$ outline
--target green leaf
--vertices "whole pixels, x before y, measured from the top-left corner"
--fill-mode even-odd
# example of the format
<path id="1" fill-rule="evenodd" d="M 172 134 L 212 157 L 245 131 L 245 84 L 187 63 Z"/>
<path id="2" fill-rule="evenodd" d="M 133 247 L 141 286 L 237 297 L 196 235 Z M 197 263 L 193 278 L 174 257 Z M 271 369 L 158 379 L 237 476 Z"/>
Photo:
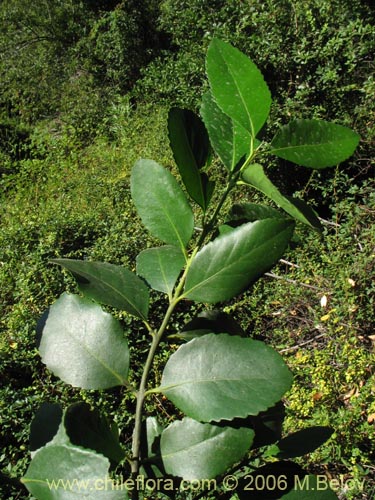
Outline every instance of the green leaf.
<path id="1" fill-rule="evenodd" d="M 248 131 L 254 139 L 265 122 L 269 114 L 271 102 L 271 95 L 261 73 L 255 64 L 244 54 L 229 44 L 217 39 L 213 39 L 208 49 L 206 63 L 206 69 L 213 97 L 222 111 Z"/>
<path id="2" fill-rule="evenodd" d="M 39 349 L 43 361 L 52 372 L 68 384 L 85 389 L 103 389 L 126 383 L 129 365 L 129 349 L 119 321 L 114 318 L 89 299 L 64 293 L 49 309 L 49 314 L 44 327 Z"/>
<path id="3" fill-rule="evenodd" d="M 101 415 L 99 411 L 95 409 L 91 409 L 89 404 L 84 402 L 79 402 L 71 405 L 66 411 L 64 418 L 64 423 L 70 442 L 74 445 L 93 450 L 105 456 L 113 463 L 118 464 L 125 456 L 124 450 L 120 446 L 117 426 L 110 424 L 106 417 Z"/>
<path id="4" fill-rule="evenodd" d="M 231 222 L 233 221 L 252 222 L 259 220 L 267 219 L 272 218 L 281 218 L 281 214 L 278 210 L 266 205 L 261 205 L 253 203 L 243 203 L 241 204 L 234 204 L 231 208 L 228 214 L 228 221 Z"/>
<path id="5" fill-rule="evenodd" d="M 174 422 L 163 431 L 161 438 L 161 453 L 165 469 L 167 473 L 183 478 L 184 480 L 211 479 L 224 472 L 232 465 L 240 460 L 250 448 L 254 435 L 253 429 L 224 427 L 198 422 L 189 418 L 184 418 L 183 420 Z"/>
<path id="6" fill-rule="evenodd" d="M 276 456 L 277 458 L 286 459 L 298 457 L 312 452 L 322 445 L 325 442 L 329 439 L 333 432 L 332 428 L 321 426 L 316 426 L 304 429 L 289 435 L 282 439 L 268 450 L 267 451 L 267 456 Z"/>
<path id="7" fill-rule="evenodd" d="M 229 171 L 233 171 L 240 160 L 249 154 L 251 145 L 251 134 L 239 124 L 232 121 L 230 117 L 225 114 L 218 106 L 214 100 L 211 93 L 207 92 L 203 96 L 201 108 L 201 114 L 207 128 L 212 146 L 225 166 Z"/>
<path id="8" fill-rule="evenodd" d="M 255 437 L 252 448 L 255 449 L 277 442 L 281 438 L 282 432 L 282 425 L 285 418 L 285 408 L 283 402 L 279 401 L 272 407 L 254 417 L 250 417 L 251 421 L 251 426 L 255 432 Z"/>
<path id="9" fill-rule="evenodd" d="M 209 157 L 210 151 L 210 145 L 206 129 L 202 121 L 196 114 L 189 110 L 177 108 L 173 108 L 169 111 L 168 120 L 168 127 L 170 144 L 174 158 L 185 186 L 189 194 L 202 208 L 205 212 L 208 204 L 207 194 L 205 189 L 206 185 L 203 181 L 199 171 L 206 163 Z"/>
<path id="10" fill-rule="evenodd" d="M 42 447 L 51 441 L 57 433 L 63 416 L 63 412 L 61 406 L 56 403 L 42 403 L 38 409 L 30 425 L 30 449 L 32 452 Z"/>
<path id="11" fill-rule="evenodd" d="M 155 162 L 151 160 L 143 160 L 138 161 L 132 169 L 131 180 L 131 191 L 134 203 L 145 227 L 154 235 L 166 243 L 180 247 L 184 250 L 193 233 L 194 225 L 194 218 L 192 210 L 182 190 L 171 173 Z"/>
<path id="12" fill-rule="evenodd" d="M 204 422 L 226 420 L 258 414 L 276 403 L 291 386 L 292 376 L 280 355 L 270 347 L 256 340 L 223 334 L 209 334 L 182 345 L 169 359 L 164 369 L 160 386 L 158 390 L 164 394 L 185 414 L 197 420 Z"/>
<path id="13" fill-rule="evenodd" d="M 137 274 L 143 277 L 153 289 L 171 295 L 178 277 L 185 263 L 185 258 L 180 249 L 174 246 L 164 246 L 143 250 L 137 257 Z"/>
<path id="14" fill-rule="evenodd" d="M 349 128 L 333 123 L 320 120 L 316 120 L 298 119 L 291 122 L 280 129 L 276 134 L 271 143 L 272 148 L 270 152 L 277 156 L 302 166 L 318 169 L 337 165 L 351 156 L 354 152 L 359 142 L 360 136 Z"/>
<path id="15" fill-rule="evenodd" d="M 243 290 L 276 263 L 283 253 L 293 233 L 294 223 L 285 219 L 268 219 L 245 224 L 216 238 L 201 249 L 194 258 L 187 274 L 184 296 L 189 299 L 197 301 L 214 303 L 232 298 Z"/>
<path id="16" fill-rule="evenodd" d="M 289 492 L 281 497 L 282 500 L 337 500 L 337 496 L 330 487 L 330 481 L 328 477 L 316 476 L 312 475 L 308 475 L 295 482 L 295 487 Z"/>
<path id="17" fill-rule="evenodd" d="M 165 470 L 161 459 L 160 446 L 160 438 L 163 431 L 163 427 L 158 421 L 156 417 L 147 417 L 144 423 L 144 431 L 146 436 L 147 442 L 142 441 L 141 453 L 143 466 L 141 468 L 140 473 L 148 477 L 156 478 L 165 476 Z"/>
<path id="18" fill-rule="evenodd" d="M 53 259 L 52 262 L 62 266 L 72 273 L 78 284 L 80 291 L 88 297 L 96 301 L 127 312 L 141 319 L 146 319 L 148 314 L 149 298 L 149 289 L 141 279 L 125 267 L 101 262 L 95 262 L 66 259 Z"/>
<path id="19" fill-rule="evenodd" d="M 296 219 L 316 229 L 321 232 L 322 228 L 319 220 L 311 208 L 301 200 L 294 198 L 283 196 L 277 188 L 268 178 L 264 172 L 262 165 L 256 163 L 248 166 L 242 173 L 242 178 L 244 182 L 254 187 L 263 193 L 283 209 L 287 213 Z"/>
<path id="20" fill-rule="evenodd" d="M 43 448 L 36 453 L 25 475 L 21 480 L 31 494 L 38 500 L 79 500 L 86 498 L 97 500 L 127 500 L 128 496 L 125 487 L 120 488 L 108 477 L 109 465 L 108 459 L 91 451 L 68 445 L 52 445 Z"/>

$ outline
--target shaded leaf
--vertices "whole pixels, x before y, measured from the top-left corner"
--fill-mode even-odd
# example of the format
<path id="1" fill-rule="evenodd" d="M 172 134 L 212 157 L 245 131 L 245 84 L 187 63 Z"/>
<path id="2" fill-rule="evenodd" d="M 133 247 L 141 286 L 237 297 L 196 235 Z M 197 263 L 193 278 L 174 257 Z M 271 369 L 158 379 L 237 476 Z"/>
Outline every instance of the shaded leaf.
<path id="1" fill-rule="evenodd" d="M 178 277 L 185 263 L 185 257 L 179 248 L 171 245 L 143 250 L 137 257 L 137 274 L 143 277 L 153 289 L 171 295 Z"/>
<path id="2" fill-rule="evenodd" d="M 271 143 L 272 148 L 270 152 L 277 156 L 302 166 L 314 168 L 318 169 L 337 165 L 351 156 L 354 152 L 359 142 L 360 137 L 352 130 L 346 127 L 330 122 L 319 120 L 298 119 L 292 121 L 288 124 L 282 127 L 276 134 Z"/>
<path id="3" fill-rule="evenodd" d="M 91 409 L 89 404 L 84 402 L 80 402 L 71 405 L 65 412 L 64 421 L 66 432 L 72 444 L 78 446 L 95 451 L 102 454 L 112 462 L 118 464 L 125 456 L 124 450 L 120 446 L 117 426 L 111 425 L 105 416 L 101 415 L 99 411 L 95 409 Z"/>
<path id="4" fill-rule="evenodd" d="M 321 426 L 314 426 L 299 431 L 289 435 L 282 439 L 268 450 L 267 451 L 267 456 L 276 456 L 277 458 L 286 459 L 298 457 L 314 451 L 330 438 L 333 432 L 332 428 Z"/>
<path id="5" fill-rule="evenodd" d="M 209 334 L 182 345 L 169 359 L 164 369 L 160 386 L 158 390 L 164 394 L 181 410 L 187 415 L 197 420 L 204 422 L 226 420 L 258 414 L 276 403 L 291 386 L 292 376 L 280 355 L 270 347 L 256 340 L 223 334 Z"/>
<path id="6" fill-rule="evenodd" d="M 204 335 L 208 333 L 228 333 L 232 335 L 244 335 L 244 332 L 240 325 L 228 314 L 216 309 L 214 310 L 209 310 L 199 313 L 198 316 L 187 323 L 180 332 L 172 336 L 173 337 L 182 339 L 188 341 L 196 337 Z"/>
<path id="7" fill-rule="evenodd" d="M 245 224 L 216 238 L 201 249 L 194 258 L 187 274 L 184 296 L 189 299 L 197 301 L 214 303 L 232 298 L 243 290 L 276 263 L 283 253 L 293 233 L 294 227 L 293 222 L 283 219 L 268 219 Z"/>
<path id="8" fill-rule="evenodd" d="M 181 477 L 185 480 L 204 479 L 211 479 L 224 472 L 232 465 L 239 461 L 250 448 L 254 435 L 253 429 L 243 428 L 224 427 L 201 423 L 186 417 L 182 421 L 175 421 L 164 430 L 161 437 L 161 452 L 164 465 L 167 473 Z"/>
<path id="9" fill-rule="evenodd" d="M 22 481 L 30 493 L 38 500 L 79 500 L 86 498 L 97 500 L 127 500 L 128 496 L 125 488 L 116 490 L 116 486 L 108 476 L 109 466 L 108 459 L 91 451 L 67 445 L 52 445 L 43 448 L 37 452 L 32 460 Z"/>
<path id="10" fill-rule="evenodd" d="M 234 170 L 239 161 L 245 156 L 249 155 L 251 144 L 251 134 L 239 124 L 235 122 L 221 110 L 214 100 L 211 93 L 208 92 L 203 95 L 201 109 L 201 114 L 207 128 L 212 146 L 225 166 L 230 171 Z"/>
<path id="11" fill-rule="evenodd" d="M 337 500 L 337 495 L 330 488 L 329 484 L 329 480 L 323 482 L 320 475 L 319 481 L 317 476 L 312 475 L 308 475 L 298 481 L 295 481 L 295 487 L 289 492 L 281 497 L 284 500 Z"/>
<path id="12" fill-rule="evenodd" d="M 194 225 L 194 220 L 193 213 L 184 193 L 171 173 L 155 162 L 151 160 L 142 159 L 137 162 L 132 169 L 131 178 L 131 191 L 133 200 L 144 225 L 152 234 L 168 244 L 179 246 L 184 250 L 193 233 Z"/>
<path id="13" fill-rule="evenodd" d="M 126 380 L 129 366 L 129 353 L 128 346 L 119 322 L 109 314 L 103 311 L 100 306 L 88 299 L 64 293 L 50 308 L 48 317 L 44 327 L 39 349 L 43 361 L 53 373 L 67 383 L 85 389 L 103 389 L 123 384 Z"/>
<path id="14" fill-rule="evenodd" d="M 177 108 L 173 108 L 169 110 L 168 121 L 168 127 L 170 144 L 174 158 L 185 186 L 190 196 L 201 206 L 203 210 L 206 210 L 209 200 L 207 197 L 206 188 L 207 184 L 202 181 L 200 170 L 206 163 L 209 157 L 210 151 L 210 145 L 206 129 L 200 118 L 190 110 Z"/>
<path id="15" fill-rule="evenodd" d="M 58 431 L 63 415 L 63 411 L 60 405 L 56 403 L 42 403 L 38 409 L 30 425 L 30 450 L 34 451 L 42 447 L 51 441 Z"/>
<path id="16" fill-rule="evenodd" d="M 242 178 L 244 182 L 251 185 L 266 195 L 290 215 L 296 219 L 320 231 L 322 230 L 322 228 L 319 220 L 312 209 L 302 201 L 294 198 L 283 196 L 275 185 L 269 180 L 264 171 L 262 165 L 255 163 L 247 167 L 242 173 Z"/>
<path id="17" fill-rule="evenodd" d="M 251 425 L 255 432 L 255 437 L 252 448 L 254 449 L 274 443 L 280 439 L 282 434 L 282 426 L 285 416 L 285 408 L 283 402 L 279 401 L 278 403 L 265 411 L 260 413 L 256 416 L 250 417 Z"/>
<path id="18" fill-rule="evenodd" d="M 271 218 L 281 218 L 282 214 L 278 210 L 266 205 L 261 205 L 253 203 L 243 203 L 241 204 L 234 204 L 230 210 L 228 214 L 228 220 L 231 225 L 234 221 L 251 222 Z"/>
<path id="19" fill-rule="evenodd" d="M 99 302 L 127 312 L 142 319 L 146 319 L 148 314 L 149 298 L 149 292 L 148 288 L 142 280 L 132 272 L 124 267 L 107 263 L 86 261 L 67 259 L 53 259 L 51 262 L 58 264 L 70 271 L 73 275 L 77 282 L 81 292 L 88 297 Z"/>
<path id="20" fill-rule="evenodd" d="M 244 54 L 229 44 L 217 39 L 213 39 L 207 51 L 206 70 L 213 97 L 222 111 L 234 121 L 250 132 L 251 136 L 255 137 L 267 119 L 270 110 L 271 100 L 271 95 L 261 73 L 255 64 Z"/>

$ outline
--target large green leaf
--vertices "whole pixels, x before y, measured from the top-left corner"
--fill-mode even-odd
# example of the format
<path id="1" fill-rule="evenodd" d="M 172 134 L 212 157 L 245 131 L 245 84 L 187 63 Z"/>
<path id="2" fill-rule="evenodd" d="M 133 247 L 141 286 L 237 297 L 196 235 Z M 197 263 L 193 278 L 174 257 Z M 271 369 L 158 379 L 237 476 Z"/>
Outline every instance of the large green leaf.
<path id="1" fill-rule="evenodd" d="M 146 160 L 142 159 L 137 162 L 132 169 L 131 180 L 131 191 L 134 203 L 141 218 L 143 223 L 152 234 L 166 243 L 180 247 L 184 249 L 192 235 L 194 227 L 194 218 L 192 210 L 182 190 L 171 173 L 155 162 L 151 160 Z"/>
<path id="2" fill-rule="evenodd" d="M 71 444 L 92 450 L 105 456 L 112 462 L 117 464 L 124 458 L 125 454 L 119 443 L 119 435 L 117 427 L 114 423 L 111 424 L 105 416 L 101 415 L 99 411 L 95 409 L 91 409 L 89 404 L 84 402 L 79 402 L 71 405 L 65 412 L 64 421 L 65 428 Z"/>
<path id="3" fill-rule="evenodd" d="M 251 134 L 239 124 L 235 122 L 221 110 L 214 100 L 211 93 L 207 92 L 203 96 L 201 108 L 201 114 L 207 128 L 212 146 L 228 170 L 230 171 L 234 170 L 236 166 L 241 159 L 249 154 L 251 146 Z"/>
<path id="4" fill-rule="evenodd" d="M 294 222 L 283 219 L 267 219 L 245 224 L 216 238 L 201 249 L 194 258 L 187 274 L 184 296 L 192 300 L 213 303 L 230 299 L 239 293 L 276 263 L 283 253 L 293 233 Z"/>
<path id="5" fill-rule="evenodd" d="M 273 139 L 271 145 L 271 152 L 277 156 L 302 166 L 314 168 L 318 169 L 337 165 L 351 156 L 354 152 L 359 142 L 359 135 L 352 130 L 346 127 L 333 123 L 320 120 L 316 120 L 298 119 L 291 122 L 279 130 Z"/>
<path id="6" fill-rule="evenodd" d="M 213 96 L 219 106 L 233 121 L 237 122 L 255 137 L 262 127 L 268 116 L 271 103 L 271 95 L 261 73 L 255 64 L 244 54 L 229 44 L 217 39 L 213 39 L 208 49 L 206 63 L 206 69 Z"/>
<path id="7" fill-rule="evenodd" d="M 126 383 L 129 365 L 129 350 L 120 323 L 108 313 L 104 312 L 101 307 L 89 299 L 64 293 L 51 307 L 44 327 L 39 349 L 43 361 L 53 373 L 67 383 L 85 389 L 103 389 Z"/>
<path id="8" fill-rule="evenodd" d="M 132 272 L 124 267 L 107 263 L 65 259 L 54 259 L 53 262 L 62 266 L 70 271 L 75 278 L 82 293 L 88 297 L 93 299 L 99 302 L 127 312 L 142 319 L 146 319 L 148 314 L 149 298 L 149 289 L 141 279 Z"/>
<path id="9" fill-rule="evenodd" d="M 223 334 L 209 334 L 182 345 L 169 359 L 164 370 L 159 390 L 164 394 L 181 410 L 190 417 L 204 422 L 225 420 L 257 414 L 275 404 L 291 386 L 292 376 L 280 355 L 270 347 L 256 340 Z"/>
<path id="10" fill-rule="evenodd" d="M 22 481 L 30 493 L 38 500 L 80 500 L 84 498 L 98 500 L 126 500 L 128 497 L 125 485 L 118 485 L 110 479 L 108 473 L 110 464 L 107 458 L 88 450 L 68 445 L 52 445 L 43 448 L 36 453 Z"/>
<path id="11" fill-rule="evenodd" d="M 163 463 L 167 473 L 180 477 L 186 480 L 211 479 L 226 471 L 229 467 L 240 460 L 250 448 L 254 435 L 254 430 L 247 428 L 224 427 L 198 422 L 189 418 L 184 418 L 183 420 L 174 422 L 163 431 L 161 438 L 161 451 Z"/>
<path id="12" fill-rule="evenodd" d="M 264 172 L 262 165 L 255 163 L 247 167 L 242 173 L 242 178 L 244 182 L 256 188 L 267 196 L 289 214 L 296 219 L 320 231 L 322 230 L 322 228 L 319 220 L 311 208 L 301 200 L 283 196 L 274 184 L 269 179 Z"/>
<path id="13" fill-rule="evenodd" d="M 202 121 L 196 114 L 189 110 L 177 108 L 173 108 L 169 111 L 168 120 L 168 127 L 170 144 L 173 154 L 175 160 L 185 186 L 190 196 L 206 211 L 208 203 L 206 188 L 207 184 L 204 183 L 199 170 L 205 165 L 209 157 L 210 151 L 210 145 L 206 129 Z"/>
<path id="14" fill-rule="evenodd" d="M 153 289 L 171 295 L 177 279 L 185 263 L 185 257 L 179 248 L 171 245 L 143 250 L 137 257 L 137 274 L 143 277 Z"/>

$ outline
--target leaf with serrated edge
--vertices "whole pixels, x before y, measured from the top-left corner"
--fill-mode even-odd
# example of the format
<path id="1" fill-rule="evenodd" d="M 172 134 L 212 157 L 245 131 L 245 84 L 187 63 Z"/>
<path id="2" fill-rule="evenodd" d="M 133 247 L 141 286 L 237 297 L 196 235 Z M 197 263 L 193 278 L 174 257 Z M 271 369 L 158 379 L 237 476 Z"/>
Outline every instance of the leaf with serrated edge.
<path id="1" fill-rule="evenodd" d="M 57 376 L 67 383 L 85 389 L 104 389 L 126 383 L 129 365 L 129 349 L 120 323 L 108 313 L 104 312 L 100 306 L 88 299 L 73 295 L 64 293 L 50 308 L 48 317 L 44 327 L 39 349 L 43 363 Z"/>
<path id="2" fill-rule="evenodd" d="M 189 418 L 184 418 L 183 420 L 174 422 L 163 431 L 161 438 L 161 455 L 166 472 L 175 476 L 181 477 L 185 480 L 210 479 L 215 477 L 224 472 L 231 466 L 242 458 L 250 448 L 254 435 L 254 430 L 247 428 L 224 427 L 198 422 Z"/>
<path id="3" fill-rule="evenodd" d="M 226 420 L 258 414 L 276 403 L 291 386 L 292 376 L 281 356 L 275 351 L 260 341 L 223 334 L 209 334 L 182 345 L 169 359 L 164 369 L 160 386 L 157 390 L 165 395 L 182 411 L 190 417 L 203 422 Z"/>
<path id="4" fill-rule="evenodd" d="M 294 222 L 284 219 L 266 219 L 250 223 L 244 224 L 237 228 L 225 233 L 203 247 L 194 258 L 188 271 L 186 279 L 184 296 L 190 300 L 213 303 L 223 301 L 231 298 L 242 291 L 277 262 L 282 255 L 293 233 Z"/>
<path id="5" fill-rule="evenodd" d="M 132 169 L 131 178 L 131 192 L 134 203 L 145 227 L 155 236 L 164 242 L 171 245 L 178 246 L 184 251 L 185 247 L 190 239 L 192 235 L 194 227 L 194 216 L 191 208 L 184 193 L 171 173 L 157 163 L 151 160 L 142 159 L 137 162 Z"/>
<path id="6" fill-rule="evenodd" d="M 88 297 L 96 301 L 127 312 L 141 319 L 147 319 L 149 300 L 149 289 L 141 279 L 135 274 L 124 267 L 107 263 L 66 259 L 53 259 L 52 262 L 62 266 L 72 273 L 78 284 L 80 291 Z"/>
<path id="7" fill-rule="evenodd" d="M 217 39 L 213 39 L 207 51 L 206 68 L 208 78 L 213 96 L 220 108 L 233 120 L 249 131 L 254 139 L 265 122 L 269 114 L 271 103 L 271 95 L 261 73 L 255 64 L 244 54 L 229 44 Z"/>
<path id="8" fill-rule="evenodd" d="M 354 152 L 359 142 L 360 136 L 349 128 L 330 122 L 319 120 L 298 119 L 292 121 L 288 124 L 282 127 L 276 134 L 271 143 L 271 152 L 277 156 L 302 166 L 318 169 L 337 165 L 351 156 Z"/>

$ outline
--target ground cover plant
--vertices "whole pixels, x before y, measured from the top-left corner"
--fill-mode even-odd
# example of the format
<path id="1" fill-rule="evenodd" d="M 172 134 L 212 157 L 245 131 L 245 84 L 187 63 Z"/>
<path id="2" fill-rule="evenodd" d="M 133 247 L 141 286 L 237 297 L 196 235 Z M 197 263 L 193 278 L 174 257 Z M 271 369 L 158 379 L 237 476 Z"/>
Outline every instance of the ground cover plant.
<path id="1" fill-rule="evenodd" d="M 214 304 L 232 299 L 277 263 L 292 240 L 296 219 L 320 235 L 322 226 L 314 211 L 300 199 L 283 196 L 266 175 L 262 165 L 270 154 L 308 168 L 320 169 L 336 165 L 354 152 L 360 138 L 352 130 L 333 123 L 315 120 L 293 120 L 279 130 L 268 145 L 258 138 L 269 113 L 271 100 L 268 88 L 255 64 L 232 46 L 214 38 L 208 50 L 206 65 L 210 91 L 203 96 L 201 110 L 202 120 L 191 111 L 175 108 L 170 111 L 168 119 L 169 138 L 176 163 L 187 192 L 194 203 L 194 211 L 171 173 L 152 160 L 139 160 L 132 169 L 131 194 L 138 213 L 149 232 L 167 245 L 145 249 L 136 258 L 136 274 L 123 266 L 76 259 L 53 259 L 72 273 L 82 295 L 64 293 L 46 312 L 38 325 L 39 349 L 43 361 L 53 373 L 72 386 L 97 391 L 121 385 L 136 399 L 131 455 L 127 455 L 119 442 L 117 427 L 84 402 L 75 403 L 64 410 L 57 404 L 42 405 L 31 426 L 32 461 L 22 481 L 36 498 L 80 498 L 82 485 L 73 479 L 85 480 L 93 498 L 135 498 L 144 493 L 144 479 L 168 496 L 185 495 L 179 477 L 192 487 L 189 494 L 199 496 L 220 494 L 229 498 L 234 492 L 241 498 L 300 498 L 302 488 L 304 498 L 336 498 L 327 483 L 323 491 L 317 491 L 317 479 L 289 460 L 312 451 L 328 439 L 333 431 L 327 426 L 314 426 L 282 437 L 281 429 L 284 416 L 282 398 L 292 385 L 292 375 L 279 354 L 263 342 L 245 337 L 239 325 L 226 315 L 211 309 L 199 315 L 172 336 L 182 344 L 168 357 L 160 382 L 148 389 L 148 380 L 158 347 L 168 334 L 168 325 L 178 305 L 184 301 Z M 139 319 L 150 336 L 150 346 L 139 382 L 129 371 L 131 355 L 119 321 L 103 309 L 98 303 L 122 310 Z M 153 394 L 160 394 L 176 406 L 183 417 L 165 426 L 154 415 L 144 418 L 146 399 Z M 237 203 L 223 213 L 233 189 L 248 185 L 272 200 L 281 210 L 266 205 Z M 204 171 L 211 159 L 210 143 L 227 170 L 226 186 L 222 190 Z M 160 325 L 156 327 L 150 306 L 149 289 L 165 294 L 167 307 Z M 119 489 L 108 474 L 118 463 L 128 480 Z M 217 478 L 221 487 L 214 491 L 194 490 L 193 486 Z M 197 230 L 197 213 L 201 219 Z M 70 486 L 60 481 L 71 480 Z"/>

